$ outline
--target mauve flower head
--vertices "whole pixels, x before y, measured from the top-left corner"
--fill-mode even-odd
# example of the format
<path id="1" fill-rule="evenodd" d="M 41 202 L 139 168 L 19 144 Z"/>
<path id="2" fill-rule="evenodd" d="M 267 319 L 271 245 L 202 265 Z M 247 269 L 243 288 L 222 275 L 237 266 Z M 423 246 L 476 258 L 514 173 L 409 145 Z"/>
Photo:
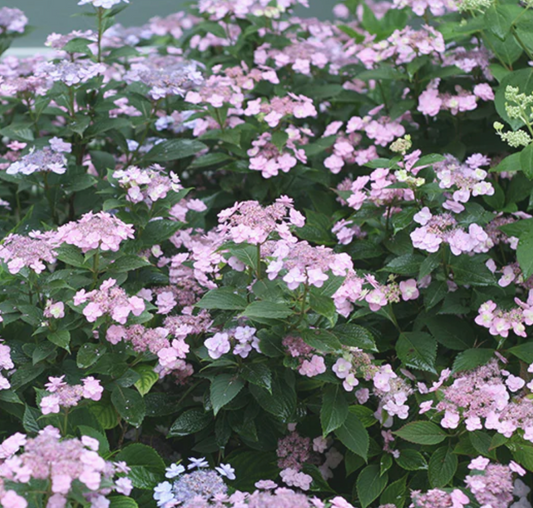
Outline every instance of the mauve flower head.
<path id="1" fill-rule="evenodd" d="M 57 232 L 54 238 L 58 243 L 65 243 L 79 247 L 84 253 L 93 249 L 99 249 L 103 251 L 118 251 L 122 241 L 134 238 L 134 230 L 132 225 L 123 222 L 119 219 L 108 213 L 102 211 L 97 213 L 89 212 L 84 215 L 77 222 L 69 222 L 58 228 Z"/>
<path id="2" fill-rule="evenodd" d="M 0 10 L 0 34 L 11 33 L 23 33 L 28 22 L 28 19 L 20 9 L 16 8 L 2 7 Z"/>
<path id="3" fill-rule="evenodd" d="M 32 148 L 28 154 L 24 155 L 17 161 L 12 164 L 7 168 L 6 173 L 12 175 L 19 174 L 26 175 L 30 175 L 36 172 L 52 172 L 61 175 L 67 171 L 67 161 L 62 152 L 66 150 L 56 150 L 60 146 L 56 143 L 42 149 Z"/>
<path id="4" fill-rule="evenodd" d="M 112 8 L 116 5 L 117 5 L 122 1 L 126 2 L 124 3 L 129 3 L 129 0 L 79 0 L 78 5 L 83 5 L 90 4 L 97 8 L 111 9 Z"/>

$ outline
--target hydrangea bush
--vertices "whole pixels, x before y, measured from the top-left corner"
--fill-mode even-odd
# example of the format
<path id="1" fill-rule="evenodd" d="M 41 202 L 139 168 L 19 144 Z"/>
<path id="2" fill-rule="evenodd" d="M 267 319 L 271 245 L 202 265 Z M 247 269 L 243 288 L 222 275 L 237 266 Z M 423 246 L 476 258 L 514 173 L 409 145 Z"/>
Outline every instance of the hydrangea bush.
<path id="1" fill-rule="evenodd" d="M 529 0 L 348 0 L 333 7 L 334 22 L 300 17 L 308 0 L 199 0 L 187 11 L 152 19 L 142 27 L 127 28 L 118 23 L 126 0 L 80 0 L 80 12 L 94 18 L 94 29 L 48 36 L 49 56 L 0 59 L 0 371 L 0 505 L 5 508 L 354 508 L 530 508 L 533 471 L 533 215 L 533 2 Z M 15 7 L 0 7 L 0 53 L 27 30 L 28 19 Z"/>

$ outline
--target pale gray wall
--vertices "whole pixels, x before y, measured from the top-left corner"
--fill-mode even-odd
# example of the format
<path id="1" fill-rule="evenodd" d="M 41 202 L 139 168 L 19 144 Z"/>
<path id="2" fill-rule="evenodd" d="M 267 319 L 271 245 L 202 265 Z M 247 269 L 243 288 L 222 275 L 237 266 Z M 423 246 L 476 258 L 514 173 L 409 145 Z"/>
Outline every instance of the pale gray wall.
<path id="1" fill-rule="evenodd" d="M 75 29 L 85 29 L 93 27 L 92 23 L 93 19 L 85 16 L 79 16 L 80 12 L 89 10 L 88 6 L 81 7 L 77 6 L 77 0 L 0 0 L 0 6 L 16 7 L 22 9 L 26 14 L 34 30 L 31 34 L 16 41 L 14 45 L 19 47 L 28 46 L 41 46 L 48 34 L 52 32 L 65 33 Z M 141 25 L 153 16 L 163 16 L 179 10 L 184 6 L 186 0 L 131 0 L 128 8 L 119 15 L 118 21 L 125 25 Z M 311 9 L 304 9 L 298 13 L 306 12 L 310 16 L 325 18 L 330 16 L 332 8 L 338 0 L 309 0 Z"/>

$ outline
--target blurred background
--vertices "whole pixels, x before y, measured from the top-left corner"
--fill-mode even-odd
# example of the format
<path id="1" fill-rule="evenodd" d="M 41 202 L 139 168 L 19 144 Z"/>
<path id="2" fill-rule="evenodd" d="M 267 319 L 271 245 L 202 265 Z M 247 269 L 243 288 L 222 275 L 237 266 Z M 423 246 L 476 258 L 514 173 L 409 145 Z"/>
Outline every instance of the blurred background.
<path id="1" fill-rule="evenodd" d="M 67 33 L 71 30 L 93 28 L 93 19 L 79 14 L 89 10 L 90 6 L 77 6 L 77 0 L 0 0 L 0 6 L 16 7 L 24 11 L 33 30 L 29 35 L 15 40 L 14 47 L 39 47 L 43 45 L 47 35 L 53 32 L 62 33 Z M 118 16 L 118 21 L 125 26 L 134 26 L 142 25 L 154 16 L 165 16 L 182 9 L 192 2 L 184 0 L 130 0 L 130 6 Z M 310 9 L 300 8 L 297 13 L 324 19 L 330 17 L 332 9 L 339 0 L 309 0 Z"/>

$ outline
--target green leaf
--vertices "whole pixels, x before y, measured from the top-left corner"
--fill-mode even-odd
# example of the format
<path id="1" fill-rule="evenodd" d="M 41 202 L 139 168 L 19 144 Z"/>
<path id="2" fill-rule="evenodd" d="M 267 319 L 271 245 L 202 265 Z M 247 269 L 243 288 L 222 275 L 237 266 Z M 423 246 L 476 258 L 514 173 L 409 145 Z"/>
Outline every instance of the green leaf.
<path id="1" fill-rule="evenodd" d="M 140 236 L 141 244 L 151 247 L 154 245 L 159 244 L 167 240 L 175 234 L 182 226 L 180 222 L 164 219 L 150 221 Z"/>
<path id="2" fill-rule="evenodd" d="M 172 139 L 160 143 L 156 145 L 144 156 L 143 161 L 146 162 L 166 162 L 186 158 L 195 155 L 208 147 L 199 141 L 188 139 Z"/>
<path id="3" fill-rule="evenodd" d="M 217 415 L 221 408 L 225 406 L 235 398 L 244 386 L 244 382 L 240 379 L 230 374 L 220 374 L 214 378 L 210 386 L 210 398 L 215 416 Z"/>
<path id="4" fill-rule="evenodd" d="M 292 309 L 285 304 L 266 301 L 255 301 L 248 305 L 242 314 L 242 316 L 252 319 L 257 318 L 261 319 L 265 318 L 270 319 L 281 319 L 289 317 L 293 313 Z"/>
<path id="5" fill-rule="evenodd" d="M 442 317 L 438 316 L 426 320 L 426 323 L 431 333 L 439 343 L 449 349 L 461 351 L 473 347 L 475 340 L 475 333 L 471 326 L 464 320 L 451 316 Z"/>
<path id="6" fill-rule="evenodd" d="M 90 410 L 97 419 L 99 423 L 104 430 L 112 429 L 116 427 L 119 422 L 119 418 L 115 409 L 111 403 L 101 401 L 90 406 Z"/>
<path id="7" fill-rule="evenodd" d="M 129 497 L 123 496 L 112 496 L 108 498 L 110 502 L 109 508 L 138 508 L 137 502 L 133 499 Z"/>
<path id="8" fill-rule="evenodd" d="M 399 358 L 406 366 L 417 369 L 433 373 L 436 373 L 435 366 L 437 347 L 435 339 L 429 334 L 422 332 L 406 332 L 401 334 L 396 345 L 396 350 Z"/>
<path id="9" fill-rule="evenodd" d="M 418 275 L 420 269 L 421 263 L 426 259 L 422 256 L 417 254 L 407 254 L 402 256 L 401 256 L 394 259 L 385 266 L 383 270 L 396 274 L 403 275 Z"/>
<path id="10" fill-rule="evenodd" d="M 453 364 L 453 373 L 473 369 L 486 364 L 490 359 L 494 357 L 494 349 L 472 348 L 460 353 L 456 358 Z"/>
<path id="11" fill-rule="evenodd" d="M 237 489 L 244 491 L 253 491 L 255 482 L 262 479 L 275 479 L 279 473 L 279 469 L 277 466 L 277 457 L 275 452 L 266 452 L 254 450 L 245 450 L 238 449 L 226 457 L 226 461 L 235 469 L 236 480 L 232 481 L 232 486 Z"/>
<path id="12" fill-rule="evenodd" d="M 380 505 L 384 505 L 391 504 L 398 508 L 403 508 L 406 500 L 407 487 L 406 484 L 406 480 L 407 479 L 403 478 L 390 484 L 383 492 L 380 498 Z"/>
<path id="13" fill-rule="evenodd" d="M 377 465 L 369 465 L 360 473 L 357 479 L 356 486 L 357 494 L 362 507 L 362 508 L 366 508 L 374 501 L 378 498 L 388 484 L 388 474 L 380 475 L 380 467 Z"/>
<path id="14" fill-rule="evenodd" d="M 500 39 L 504 39 L 509 33 L 514 19 L 524 10 L 518 5 L 493 5 L 486 11 L 485 16 L 489 30 Z"/>
<path id="15" fill-rule="evenodd" d="M 113 263 L 108 266 L 108 270 L 119 273 L 125 273 L 130 271 L 137 270 L 143 267 L 152 265 L 148 261 L 144 259 L 139 256 L 135 256 L 124 256 L 120 258 Z"/>
<path id="16" fill-rule="evenodd" d="M 233 288 L 228 288 L 224 287 L 222 288 L 214 289 L 208 292 L 196 305 L 198 307 L 204 309 L 236 310 L 241 310 L 247 307 L 247 301 L 242 297 L 236 294 L 235 293 Z"/>
<path id="17" fill-rule="evenodd" d="M 430 458 L 428 472 L 428 476 L 431 487 L 436 488 L 442 488 L 450 483 L 457 470 L 458 464 L 458 459 L 457 457 L 448 446 L 443 446 L 435 451 Z"/>
<path id="18" fill-rule="evenodd" d="M 527 234 L 520 237 L 517 249 L 517 260 L 523 273 L 524 279 L 527 280 L 533 273 L 533 232 L 528 232 Z"/>
<path id="19" fill-rule="evenodd" d="M 410 448 L 401 449 L 399 457 L 396 460 L 397 464 L 403 469 L 410 471 L 424 470 L 427 469 L 428 465 L 425 459 L 421 453 L 417 451 Z"/>
<path id="20" fill-rule="evenodd" d="M 82 369 L 85 369 L 91 366 L 106 352 L 106 348 L 99 344 L 84 343 L 78 351 L 76 359 L 77 366 Z"/>
<path id="21" fill-rule="evenodd" d="M 232 159 L 229 155 L 222 153 L 209 153 L 199 157 L 193 161 L 189 167 L 190 169 L 194 169 L 208 167 L 213 166 L 224 163 Z"/>
<path id="22" fill-rule="evenodd" d="M 239 375 L 245 380 L 251 383 L 266 389 L 266 390 L 271 391 L 272 385 L 272 373 L 268 366 L 264 363 L 254 363 L 250 364 L 245 364 Z"/>
<path id="23" fill-rule="evenodd" d="M 244 244 L 237 244 L 230 247 L 229 250 L 230 254 L 249 267 L 256 271 L 258 267 L 259 263 L 259 255 L 257 246 L 247 244 L 243 243 Z"/>
<path id="24" fill-rule="evenodd" d="M 27 405 L 26 404 L 23 416 L 22 423 L 25 431 L 31 434 L 35 434 L 41 430 L 41 429 L 36 419 L 40 417 L 40 412 L 37 410 Z"/>
<path id="25" fill-rule="evenodd" d="M 144 419 L 146 412 L 145 402 L 142 396 L 135 390 L 128 388 L 124 388 L 118 385 L 116 385 L 112 392 L 111 399 L 114 406 L 122 418 L 129 424 L 135 427 L 139 427 Z"/>
<path id="26" fill-rule="evenodd" d="M 257 385 L 249 385 L 248 389 L 257 402 L 264 410 L 278 418 L 282 423 L 287 423 L 293 419 L 296 408 L 297 400 L 294 388 L 282 380 L 274 379 L 272 383 L 272 390 L 270 391 Z"/>
<path id="27" fill-rule="evenodd" d="M 326 436 L 331 432 L 342 426 L 345 422 L 348 416 L 348 403 L 344 395 L 344 391 L 341 385 L 329 385 L 323 390 L 322 405 L 320 415 L 320 417 L 323 435 Z"/>
<path id="28" fill-rule="evenodd" d="M 174 422 L 171 426 L 168 433 L 168 437 L 181 437 L 196 433 L 204 429 L 213 421 L 211 415 L 203 410 L 194 408 L 195 409 L 190 409 L 181 414 Z"/>
<path id="29" fill-rule="evenodd" d="M 334 432 L 337 437 L 349 450 L 363 458 L 366 462 L 370 443 L 369 436 L 367 431 L 357 416 L 353 413 L 349 412 L 344 423 Z"/>
<path id="30" fill-rule="evenodd" d="M 530 340 L 526 342 L 517 346 L 514 346 L 507 351 L 512 354 L 521 360 L 529 364 L 533 363 L 533 341 Z"/>
<path id="31" fill-rule="evenodd" d="M 434 423 L 427 421 L 414 421 L 405 425 L 397 431 L 392 432 L 407 441 L 412 443 L 426 445 L 433 445 L 438 444 L 445 440 L 447 436 L 446 432 Z"/>
<path id="32" fill-rule="evenodd" d="M 364 327 L 350 323 L 339 325 L 333 329 L 333 332 L 338 338 L 343 345 L 354 347 L 358 347 L 365 350 L 378 351 L 372 333 Z"/>
<path id="33" fill-rule="evenodd" d="M 492 439 L 490 435 L 479 430 L 467 433 L 472 445 L 478 453 L 486 457 L 488 457 L 494 460 L 497 460 L 496 450 L 491 450 Z"/>
<path id="34" fill-rule="evenodd" d="M 480 259 L 478 256 L 461 255 L 452 259 L 451 267 L 454 275 L 454 280 L 458 285 L 481 286 L 487 286 L 496 285 L 495 277 Z"/>
<path id="35" fill-rule="evenodd" d="M 62 348 L 69 352 L 70 352 L 69 343 L 70 345 L 70 332 L 67 330 L 59 330 L 48 334 L 47 339 L 51 342 L 57 346 Z"/>
<path id="36" fill-rule="evenodd" d="M 55 249 L 57 253 L 57 259 L 65 263 L 65 264 L 80 268 L 84 266 L 84 258 L 79 249 L 75 246 L 63 243 L 59 248 Z"/>
<path id="37" fill-rule="evenodd" d="M 334 322 L 336 317 L 336 308 L 334 303 L 331 297 L 326 296 L 319 294 L 311 289 L 310 296 L 310 306 L 313 311 L 320 315 L 324 316 L 332 322 Z"/>
<path id="38" fill-rule="evenodd" d="M 515 153 L 506 157 L 496 166 L 490 169 L 490 172 L 515 172 L 521 170 L 521 162 L 520 160 L 521 156 L 521 152 Z"/>
<path id="39" fill-rule="evenodd" d="M 302 331 L 300 334 L 305 343 L 318 350 L 326 353 L 338 351 L 342 350 L 342 345 L 335 335 L 327 330 L 317 329 L 308 329 Z"/>
<path id="40" fill-rule="evenodd" d="M 125 461 L 131 469 L 128 475 L 135 487 L 141 489 L 152 490 L 159 482 L 164 480 L 165 468 L 165 463 L 153 448 L 142 444 L 136 443 L 126 447 L 118 454 L 114 460 L 119 461 Z"/>
<path id="41" fill-rule="evenodd" d="M 511 448 L 514 460 L 528 470 L 533 472 L 533 446 L 522 444 L 513 444 L 513 446 L 508 446 Z"/>
<path id="42" fill-rule="evenodd" d="M 146 395 L 151 389 L 155 383 L 159 380 L 159 376 L 154 370 L 152 366 L 145 364 L 140 364 L 133 369 L 140 377 L 134 384 L 134 385 L 142 396 Z"/>
<path id="43" fill-rule="evenodd" d="M 525 175 L 531 180 L 533 177 L 533 144 L 530 144 L 524 149 L 520 153 L 520 166 Z"/>

